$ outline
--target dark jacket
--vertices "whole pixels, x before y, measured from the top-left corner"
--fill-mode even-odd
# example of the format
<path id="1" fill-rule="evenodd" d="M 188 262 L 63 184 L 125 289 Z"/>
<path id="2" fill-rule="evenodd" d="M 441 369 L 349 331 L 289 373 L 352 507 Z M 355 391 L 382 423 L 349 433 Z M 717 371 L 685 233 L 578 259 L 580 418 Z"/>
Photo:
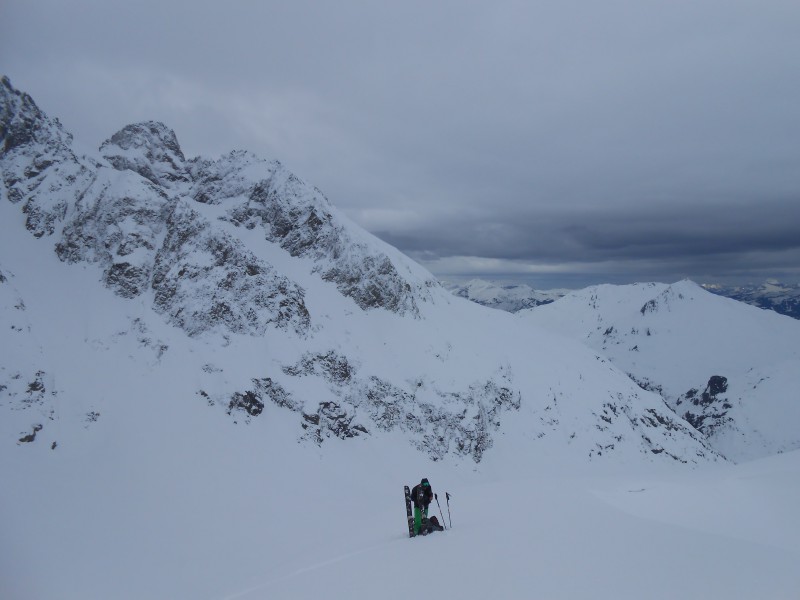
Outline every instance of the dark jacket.
<path id="1" fill-rule="evenodd" d="M 423 509 L 428 507 L 434 496 L 432 489 L 429 485 L 426 486 L 421 483 L 414 486 L 411 492 L 411 496 L 415 507 Z"/>

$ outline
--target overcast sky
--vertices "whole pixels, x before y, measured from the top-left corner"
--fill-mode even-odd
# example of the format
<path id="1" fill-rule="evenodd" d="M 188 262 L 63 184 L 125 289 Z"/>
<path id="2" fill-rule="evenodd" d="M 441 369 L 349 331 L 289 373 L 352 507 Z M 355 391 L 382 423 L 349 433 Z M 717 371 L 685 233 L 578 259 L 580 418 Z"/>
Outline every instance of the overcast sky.
<path id="1" fill-rule="evenodd" d="M 95 147 L 127 123 L 159 119 L 174 129 L 186 155 L 216 156 L 238 148 L 281 161 L 364 227 L 414 257 L 442 278 L 472 277 L 524 282 L 539 288 L 691 278 L 701 282 L 761 281 L 768 277 L 800 281 L 800 0 L 598 0 L 394 2 L 340 0 L 228 1 L 2 0 L 0 7 L 0 71 L 83 142 Z"/>

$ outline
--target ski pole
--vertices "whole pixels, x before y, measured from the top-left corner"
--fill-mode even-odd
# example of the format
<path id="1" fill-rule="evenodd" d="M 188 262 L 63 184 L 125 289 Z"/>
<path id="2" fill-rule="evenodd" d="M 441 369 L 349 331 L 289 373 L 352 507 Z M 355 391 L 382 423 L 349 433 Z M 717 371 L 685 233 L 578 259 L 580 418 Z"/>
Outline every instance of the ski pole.
<path id="1" fill-rule="evenodd" d="M 444 519 L 441 507 L 438 500 L 438 494 L 434 494 L 435 500 L 436 498 L 437 506 L 439 507 L 440 515 L 442 518 L 442 524 L 444 527 Z"/>
<path id="2" fill-rule="evenodd" d="M 452 527 L 452 523 L 450 513 L 450 509 L 449 502 L 451 495 L 449 492 L 446 492 L 446 499 L 448 510 L 449 525 L 451 529 Z"/>

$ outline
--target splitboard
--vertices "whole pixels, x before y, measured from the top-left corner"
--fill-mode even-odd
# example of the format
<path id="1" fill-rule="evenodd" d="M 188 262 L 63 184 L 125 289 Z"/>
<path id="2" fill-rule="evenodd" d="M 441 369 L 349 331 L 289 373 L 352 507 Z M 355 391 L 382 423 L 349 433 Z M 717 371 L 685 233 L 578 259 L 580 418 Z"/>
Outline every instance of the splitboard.
<path id="1" fill-rule="evenodd" d="M 404 486 L 405 502 L 407 517 L 409 537 L 415 537 L 414 528 L 414 518 L 412 512 L 412 503 L 410 490 L 409 486 Z"/>

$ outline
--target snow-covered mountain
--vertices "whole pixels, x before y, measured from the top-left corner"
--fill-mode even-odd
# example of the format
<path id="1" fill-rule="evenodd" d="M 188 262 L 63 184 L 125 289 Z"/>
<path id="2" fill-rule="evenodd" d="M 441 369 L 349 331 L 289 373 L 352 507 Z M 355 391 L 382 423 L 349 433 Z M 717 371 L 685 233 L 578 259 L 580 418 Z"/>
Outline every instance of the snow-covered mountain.
<path id="1" fill-rule="evenodd" d="M 96 157 L 75 154 L 70 134 L 3 78 L 2 93 L 4 249 L 2 254 L 3 292 L 15 336 L 6 349 L 2 378 L 6 436 L 15 443 L 33 431 L 57 447 L 79 433 L 65 428 L 58 436 L 49 422 L 60 399 L 88 395 L 89 415 L 109 413 L 120 399 L 96 396 L 65 381 L 94 377 L 95 351 L 109 352 L 125 335 L 138 340 L 141 350 L 102 373 L 113 381 L 134 369 L 183 371 L 176 393 L 197 397 L 197 410 L 206 405 L 218 406 L 235 421 L 259 421 L 268 404 L 295 415 L 297 438 L 318 445 L 331 438 L 380 438 L 383 433 L 398 434 L 435 461 L 452 455 L 478 462 L 500 440 L 537 447 L 566 448 L 585 459 L 616 455 L 695 462 L 716 459 L 696 431 L 675 417 L 657 395 L 644 392 L 595 354 L 544 332 L 520 336 L 511 315 L 485 309 L 449 295 L 426 270 L 349 221 L 317 190 L 274 161 L 265 161 L 245 152 L 233 152 L 217 160 L 184 157 L 174 133 L 162 123 L 146 122 L 127 126 L 105 141 Z M 103 331 L 80 339 L 60 332 L 60 323 L 40 324 L 45 315 L 19 307 L 39 306 L 70 322 L 83 319 L 90 329 L 100 317 L 77 306 L 46 305 L 30 278 L 52 281 L 49 298 L 55 301 L 73 284 L 65 274 L 78 272 L 97 273 L 98 285 L 83 290 L 87 304 L 103 303 Z M 36 244 L 19 256 L 9 243 L 24 226 Z M 82 361 L 69 360 L 69 376 L 53 355 L 53 346 Z M 54 251 L 59 263 L 46 262 Z"/>
<path id="2" fill-rule="evenodd" d="M 760 308 L 774 311 L 780 314 L 786 315 L 796 319 L 800 319 L 800 284 L 788 284 L 779 282 L 775 280 L 769 280 L 759 285 L 737 286 L 724 286 L 713 284 L 703 284 L 703 288 L 712 293 L 744 302 Z"/>
<path id="3" fill-rule="evenodd" d="M 464 298 L 481 305 L 513 313 L 544 304 L 548 304 L 565 295 L 570 290 L 560 289 L 540 291 L 523 284 L 498 285 L 494 283 L 480 279 L 473 279 L 464 284 L 451 284 L 446 286 L 454 295 Z"/>
<path id="4" fill-rule="evenodd" d="M 796 522 L 798 453 L 772 458 L 761 466 L 729 465 L 654 392 L 641 389 L 603 355 L 563 336 L 451 295 L 425 270 L 349 221 L 316 190 L 278 164 L 239 151 L 215 160 L 185 157 L 174 133 L 160 122 L 129 125 L 103 143 L 99 152 L 80 152 L 62 127 L 4 79 L 0 84 L 0 456 L 0 598 L 30 599 L 115 598 L 121 599 L 406 598 L 419 592 L 463 598 L 528 597 L 534 588 L 547 597 L 774 597 L 797 588 Z M 409 541 L 399 489 L 429 476 L 451 529 Z M 433 568 L 420 567 L 423 554 L 437 560 Z"/>
<path id="5" fill-rule="evenodd" d="M 502 285 L 480 279 L 473 279 L 465 283 L 445 283 L 445 287 L 455 295 L 464 298 L 481 305 L 514 313 L 545 304 L 549 304 L 569 293 L 569 289 L 536 290 L 524 284 L 510 284 Z M 712 293 L 795 318 L 800 320 L 800 284 L 785 284 L 772 279 L 763 284 L 742 286 L 725 286 L 717 284 L 700 284 L 703 288 Z"/>
<path id="6" fill-rule="evenodd" d="M 678 414 L 705 434 L 714 448 L 732 460 L 744 460 L 800 448 L 800 323 L 794 319 L 711 294 L 689 280 L 671 284 L 639 284 L 623 286 L 602 285 L 575 292 L 550 305 L 519 313 L 518 318 L 526 324 L 564 334 L 581 341 L 626 372 L 645 389 L 657 391 Z"/>

